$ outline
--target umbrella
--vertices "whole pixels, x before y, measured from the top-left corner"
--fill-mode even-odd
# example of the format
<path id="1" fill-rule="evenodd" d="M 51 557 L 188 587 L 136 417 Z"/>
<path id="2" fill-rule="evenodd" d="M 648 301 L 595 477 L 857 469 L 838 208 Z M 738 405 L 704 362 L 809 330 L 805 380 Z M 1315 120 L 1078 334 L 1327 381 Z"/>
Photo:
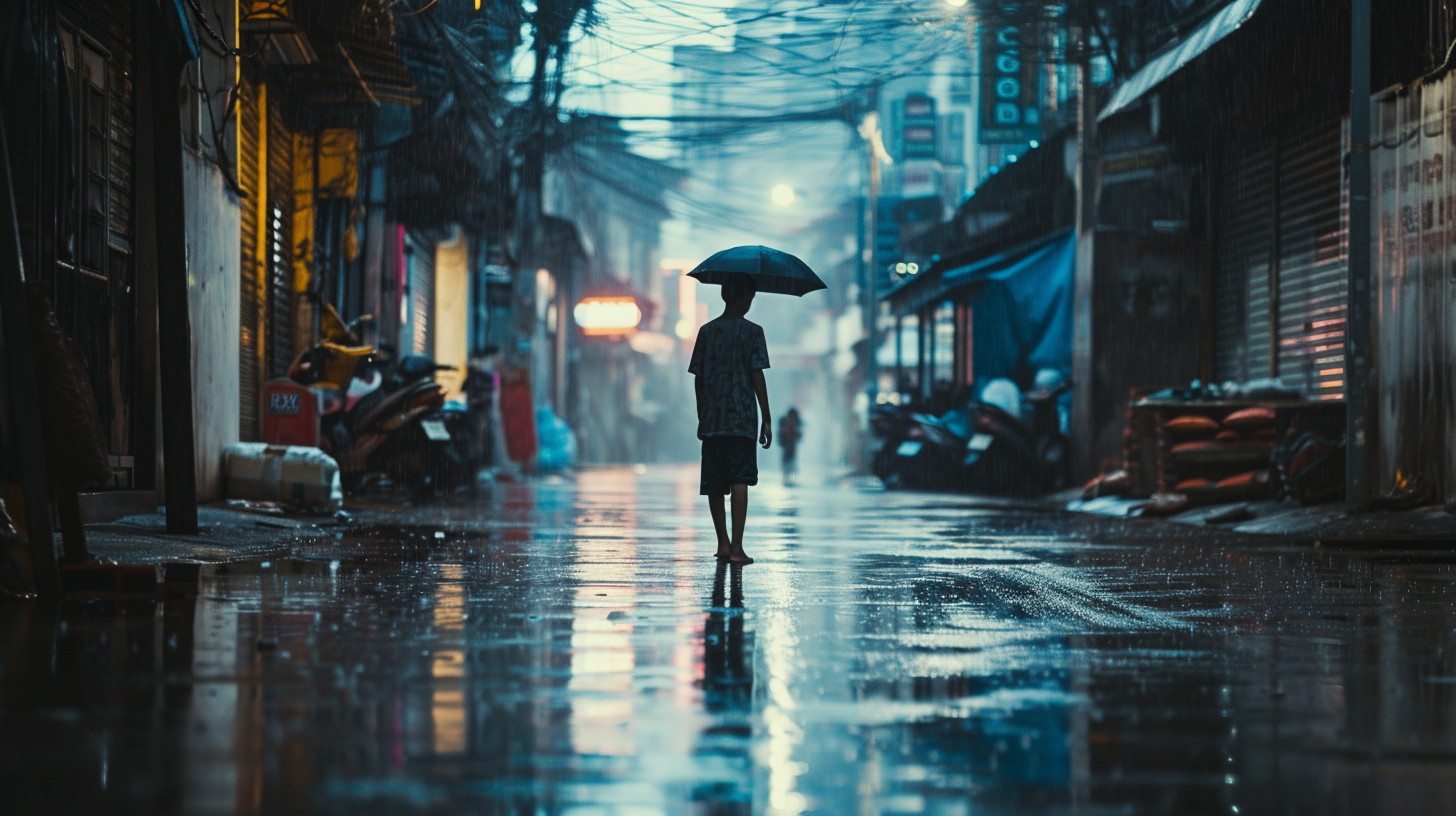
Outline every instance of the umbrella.
<path id="1" fill-rule="evenodd" d="M 787 253 L 764 246 L 739 246 L 718 252 L 697 266 L 689 275 L 706 284 L 723 284 L 731 273 L 745 272 L 754 278 L 758 292 L 801 296 L 808 292 L 828 288 L 820 279 L 801 259 Z"/>

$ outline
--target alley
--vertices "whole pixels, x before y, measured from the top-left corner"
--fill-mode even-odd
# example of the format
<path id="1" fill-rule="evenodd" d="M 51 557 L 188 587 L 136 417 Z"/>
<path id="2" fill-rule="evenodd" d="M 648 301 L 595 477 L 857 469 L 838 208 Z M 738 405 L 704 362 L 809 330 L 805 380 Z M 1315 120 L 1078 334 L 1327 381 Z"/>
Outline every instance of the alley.
<path id="1" fill-rule="evenodd" d="M 70 604 L 54 616 L 24 605 L 3 610 L 0 782 L 19 797 L 12 812 L 677 814 L 1106 813 L 1430 813 L 1452 808 L 1456 787 L 1456 567 L 1448 556 L 1401 551 L 1339 551 L 1191 529 L 989 505 L 974 498 L 885 492 L 865 481 L 786 489 L 769 482 L 754 492 L 748 549 L 760 562 L 741 571 L 714 567 L 706 505 L 696 494 L 696 468 L 590 469 L 396 517 L 399 522 L 300 540 L 285 557 L 206 567 L 197 601 Z"/>

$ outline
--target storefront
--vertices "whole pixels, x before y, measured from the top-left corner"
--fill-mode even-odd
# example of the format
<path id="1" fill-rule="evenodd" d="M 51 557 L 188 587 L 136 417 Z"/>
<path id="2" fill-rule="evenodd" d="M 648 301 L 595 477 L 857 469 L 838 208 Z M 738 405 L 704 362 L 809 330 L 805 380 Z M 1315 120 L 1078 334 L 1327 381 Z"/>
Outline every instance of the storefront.
<path id="1" fill-rule="evenodd" d="M 1020 246 L 953 267 L 934 268 L 924 276 L 903 283 L 886 298 L 896 317 L 896 329 L 881 351 L 881 362 L 891 366 L 895 391 L 880 396 L 880 402 L 921 406 L 936 414 L 977 397 L 992 380 L 1008 380 L 1023 391 L 1032 390 L 1040 373 L 1050 371 L 1065 380 L 1072 363 L 1073 271 L 1076 247 L 1071 230 L 1062 230 Z"/>

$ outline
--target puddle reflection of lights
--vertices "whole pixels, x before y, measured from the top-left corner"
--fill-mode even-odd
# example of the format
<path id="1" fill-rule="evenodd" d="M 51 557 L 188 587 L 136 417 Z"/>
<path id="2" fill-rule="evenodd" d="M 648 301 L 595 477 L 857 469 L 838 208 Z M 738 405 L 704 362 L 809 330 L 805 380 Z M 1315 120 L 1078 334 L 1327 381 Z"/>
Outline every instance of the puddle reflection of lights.
<path id="1" fill-rule="evenodd" d="M 808 809 L 811 803 L 797 790 L 799 777 L 808 771 L 807 765 L 794 759 L 796 750 L 803 740 L 803 729 L 793 716 L 798 707 L 792 691 L 793 667 L 799 646 L 791 618 L 784 611 L 775 611 L 765 616 L 761 629 L 768 675 L 768 703 L 763 710 L 763 719 L 767 732 L 766 757 L 768 768 L 768 812 L 777 816 L 794 816 Z"/>
<path id="2" fill-rule="evenodd" d="M 580 516 L 574 575 L 579 583 L 575 591 L 570 641 L 570 678 L 566 684 L 570 699 L 570 741 L 575 754 L 587 756 L 631 756 L 638 753 L 632 723 L 634 714 L 633 683 L 637 663 L 631 623 L 609 619 L 613 613 L 631 614 L 638 595 L 632 583 L 637 570 L 633 484 L 631 474 L 614 469 L 582 472 L 580 481 L 608 488 L 622 499 L 613 507 L 590 508 Z"/>
<path id="3" fill-rule="evenodd" d="M 463 648 L 438 648 L 432 654 L 431 675 L 432 679 L 431 720 L 434 754 L 463 754 L 467 747 L 467 735 L 463 685 L 466 672 Z M 464 607 L 463 570 L 460 564 L 442 564 L 440 568 L 440 582 L 436 589 L 433 618 L 435 630 L 441 646 L 459 646 L 463 641 Z"/>

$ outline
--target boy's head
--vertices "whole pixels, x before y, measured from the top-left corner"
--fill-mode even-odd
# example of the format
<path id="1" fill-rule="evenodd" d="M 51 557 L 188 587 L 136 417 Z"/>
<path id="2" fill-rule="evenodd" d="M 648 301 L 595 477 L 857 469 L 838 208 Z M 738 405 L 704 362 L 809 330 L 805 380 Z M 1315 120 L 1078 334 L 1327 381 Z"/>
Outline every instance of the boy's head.
<path id="1" fill-rule="evenodd" d="M 725 304 L 731 308 L 736 308 L 746 312 L 751 304 L 756 292 L 756 283 L 750 275 L 740 272 L 730 274 L 721 287 L 721 294 Z"/>

